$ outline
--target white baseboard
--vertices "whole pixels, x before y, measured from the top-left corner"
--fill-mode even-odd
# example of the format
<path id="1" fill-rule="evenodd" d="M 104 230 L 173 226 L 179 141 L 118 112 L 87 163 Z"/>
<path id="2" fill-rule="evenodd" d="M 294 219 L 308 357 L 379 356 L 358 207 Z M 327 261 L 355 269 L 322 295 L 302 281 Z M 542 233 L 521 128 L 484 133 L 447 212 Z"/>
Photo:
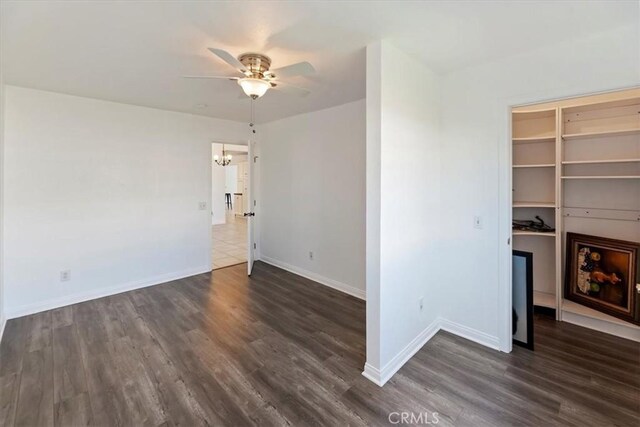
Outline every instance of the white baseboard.
<path id="1" fill-rule="evenodd" d="M 366 362 L 362 375 L 376 384 L 381 387 L 412 357 L 439 331 L 443 330 L 499 351 L 499 342 L 498 338 L 472 328 L 438 317 L 417 336 L 390 361 L 382 369 L 378 369 Z"/>
<path id="2" fill-rule="evenodd" d="M 364 372 L 363 370 L 362 375 L 371 381 L 375 384 L 381 387 L 385 384 L 381 382 L 381 380 L 382 376 L 380 370 L 379 370 L 373 366 L 368 363 L 365 363 Z"/>
<path id="3" fill-rule="evenodd" d="M 1 343 L 7 320 L 5 316 L 4 315 L 0 317 L 0 343 Z"/>
<path id="4" fill-rule="evenodd" d="M 366 295 L 365 290 L 359 289 L 352 286 L 320 275 L 278 260 L 269 257 L 261 254 L 260 260 L 266 263 L 290 272 L 309 279 L 360 299 L 365 300 Z"/>
<path id="5" fill-rule="evenodd" d="M 363 372 L 364 376 L 379 386 L 383 386 L 400 368 L 424 346 L 440 329 L 440 318 L 437 318 L 419 334 L 389 362 L 380 370 L 367 363 Z"/>
<path id="6" fill-rule="evenodd" d="M 476 329 L 471 328 L 440 317 L 440 328 L 443 330 L 493 349 L 500 350 L 499 339 L 498 337 L 487 334 Z"/>
<path id="7" fill-rule="evenodd" d="M 61 297 L 24 305 L 7 310 L 6 315 L 7 320 L 57 308 L 82 302 L 113 295 L 133 290 L 156 285 L 204 273 L 210 272 L 211 268 L 207 266 L 195 268 L 156 276 L 142 280 L 135 281 L 105 288 L 97 289 L 65 296 Z"/>
<path id="8" fill-rule="evenodd" d="M 636 342 L 640 342 L 640 329 L 638 326 L 631 324 L 626 325 L 619 323 L 615 323 L 586 316 L 575 313 L 565 311 L 562 312 L 562 321 L 609 334 L 631 340 Z"/>

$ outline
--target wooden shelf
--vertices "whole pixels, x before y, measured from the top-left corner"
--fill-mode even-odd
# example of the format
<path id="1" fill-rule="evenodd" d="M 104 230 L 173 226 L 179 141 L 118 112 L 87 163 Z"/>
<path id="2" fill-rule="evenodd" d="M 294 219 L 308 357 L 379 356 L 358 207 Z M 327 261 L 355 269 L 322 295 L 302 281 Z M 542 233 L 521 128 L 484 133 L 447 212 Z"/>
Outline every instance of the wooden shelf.
<path id="1" fill-rule="evenodd" d="M 533 295 L 534 305 L 537 306 L 546 307 L 556 309 L 556 299 L 555 294 L 552 294 L 544 292 L 536 291 L 534 289 Z"/>
<path id="2" fill-rule="evenodd" d="M 550 142 L 555 142 L 556 138 L 555 135 L 550 135 L 548 136 L 542 136 L 528 137 L 518 138 L 516 137 L 512 138 L 513 143 L 516 144 L 537 143 Z"/>
<path id="3" fill-rule="evenodd" d="M 640 94 L 636 88 L 629 91 L 618 92 L 619 97 L 615 94 L 609 94 L 596 95 L 589 97 L 591 100 L 587 102 L 579 102 L 575 104 L 563 106 L 562 109 L 565 114 L 579 113 L 583 113 L 597 111 L 605 109 L 609 109 L 636 105 L 640 103 Z M 626 96 L 624 93 L 635 92 L 631 97 Z M 605 100 L 603 97 L 610 98 Z"/>
<path id="4" fill-rule="evenodd" d="M 629 175 L 625 176 L 563 176 L 560 178 L 565 179 L 570 179 L 574 180 L 579 179 L 613 179 L 640 179 L 640 175 Z"/>
<path id="5" fill-rule="evenodd" d="M 590 132 L 574 134 L 566 134 L 562 135 L 562 139 L 566 141 L 568 140 L 587 139 L 610 136 L 625 136 L 629 135 L 640 134 L 640 128 L 636 129 L 615 130 L 594 132 Z"/>
<path id="6" fill-rule="evenodd" d="M 553 232 L 539 232 L 527 231 L 513 230 L 512 233 L 513 236 L 534 236 L 551 237 L 555 237 L 557 233 Z"/>
<path id="7" fill-rule="evenodd" d="M 569 165 L 592 164 L 604 164 L 627 163 L 633 163 L 640 162 L 640 158 L 635 158 L 631 159 L 621 159 L 599 160 L 586 160 L 566 161 L 562 161 L 562 165 Z"/>
<path id="8" fill-rule="evenodd" d="M 513 202 L 513 208 L 555 208 L 556 206 L 554 202 L 532 202 L 524 201 L 522 202 Z"/>
<path id="9" fill-rule="evenodd" d="M 640 327 L 631 323 L 590 308 L 572 301 L 564 299 L 562 303 L 562 310 L 568 312 L 595 319 L 629 327 L 634 328 L 640 329 Z"/>
<path id="10" fill-rule="evenodd" d="M 556 113 L 556 108 L 547 108 L 539 109 L 527 107 L 519 107 L 513 110 L 514 117 L 513 118 L 514 121 L 525 120 L 537 119 L 544 118 L 550 118 L 555 117 Z"/>
<path id="11" fill-rule="evenodd" d="M 550 168 L 555 167 L 555 164 L 532 164 L 528 165 L 513 165 L 513 168 Z"/>

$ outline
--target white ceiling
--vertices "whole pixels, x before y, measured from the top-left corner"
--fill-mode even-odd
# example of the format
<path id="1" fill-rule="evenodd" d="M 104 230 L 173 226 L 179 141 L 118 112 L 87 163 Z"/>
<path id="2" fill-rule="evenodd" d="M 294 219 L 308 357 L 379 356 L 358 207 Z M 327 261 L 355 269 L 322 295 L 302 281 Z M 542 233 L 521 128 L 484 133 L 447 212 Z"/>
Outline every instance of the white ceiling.
<path id="1" fill-rule="evenodd" d="M 303 98 L 270 91 L 257 103 L 257 122 L 263 122 L 361 99 L 365 96 L 365 45 L 384 37 L 440 73 L 621 26 L 638 25 L 639 1 L 561 1 L 511 2 L 504 1 L 356 2 L 321 1 L 313 2 L 87 2 L 13 2 L 4 0 L 2 4 L 2 63 L 5 83 L 164 109 L 243 121 L 249 117 L 249 101 L 237 98 L 242 92 L 235 83 L 224 80 L 187 80 L 180 77 L 187 74 L 233 74 L 233 70 L 205 49 L 209 47 L 223 48 L 234 54 L 256 51 L 269 55 L 275 68 L 299 61 L 310 61 L 318 71 L 317 76 L 291 78 L 292 83 L 307 87 L 314 92 Z"/>

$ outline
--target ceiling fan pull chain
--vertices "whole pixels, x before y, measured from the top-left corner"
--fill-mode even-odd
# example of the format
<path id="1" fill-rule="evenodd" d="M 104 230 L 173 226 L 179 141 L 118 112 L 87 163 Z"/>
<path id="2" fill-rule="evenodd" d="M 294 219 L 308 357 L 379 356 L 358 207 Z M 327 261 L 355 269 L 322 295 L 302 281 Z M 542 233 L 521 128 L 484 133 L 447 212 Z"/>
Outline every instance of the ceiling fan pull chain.
<path id="1" fill-rule="evenodd" d="M 255 108 L 254 104 L 255 98 L 251 97 L 251 101 L 250 114 L 251 114 L 250 123 L 249 125 L 252 130 L 252 134 L 255 134 L 256 132 L 254 128 L 255 116 Z"/>

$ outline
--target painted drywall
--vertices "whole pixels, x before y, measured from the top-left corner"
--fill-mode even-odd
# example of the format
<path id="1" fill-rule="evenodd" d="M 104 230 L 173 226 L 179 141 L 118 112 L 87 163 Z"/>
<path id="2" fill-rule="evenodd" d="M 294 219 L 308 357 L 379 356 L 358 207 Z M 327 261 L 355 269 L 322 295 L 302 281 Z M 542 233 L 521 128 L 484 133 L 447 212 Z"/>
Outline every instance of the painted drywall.
<path id="1" fill-rule="evenodd" d="M 369 46 L 367 52 L 367 180 L 367 198 L 367 247 L 371 252 L 367 257 L 367 294 L 376 297 L 367 301 L 367 364 L 365 374 L 382 383 L 437 330 L 434 326 L 439 314 L 443 284 L 440 279 L 440 173 L 439 108 L 440 96 L 438 75 L 385 41 Z"/>
<path id="2" fill-rule="evenodd" d="M 260 169 L 260 214 L 256 217 L 260 223 L 261 241 L 260 256 L 262 260 L 275 264 L 360 297 L 364 297 L 365 239 L 365 100 L 267 123 L 263 126 L 258 161 Z M 313 260 L 308 256 L 313 251 Z"/>
<path id="3" fill-rule="evenodd" d="M 365 261 L 367 302 L 366 311 L 366 367 L 372 367 L 378 373 L 369 375 L 369 379 L 381 385 L 380 372 L 381 327 L 380 308 L 380 267 L 381 237 L 380 233 L 381 205 L 381 157 L 382 89 L 382 43 L 375 43 L 367 47 L 366 56 L 366 169 L 365 173 L 366 177 L 366 254 Z"/>
<path id="4" fill-rule="evenodd" d="M 233 164 L 225 167 L 225 193 L 230 193 L 233 197 L 233 194 L 237 192 L 238 167 L 239 166 Z"/>
<path id="5" fill-rule="evenodd" d="M 447 232 L 440 249 L 440 259 L 445 283 L 442 316 L 459 324 L 483 333 L 494 342 L 500 341 L 500 349 L 507 351 L 510 347 L 509 319 L 511 299 L 508 287 L 510 276 L 510 248 L 507 244 L 510 228 L 510 202 L 507 181 L 510 171 L 508 123 L 509 105 L 547 100 L 640 85 L 640 34 L 636 25 L 531 52 L 448 74 L 443 78 L 443 137 L 441 142 L 443 190 L 441 200 L 442 211 L 441 228 Z M 483 217 L 483 227 L 480 231 L 472 226 L 475 214 Z"/>
<path id="6" fill-rule="evenodd" d="M 226 222 L 225 207 L 225 195 L 226 175 L 225 173 L 226 167 L 216 164 L 212 158 L 216 155 L 220 158 L 222 158 L 222 144 L 214 143 L 212 146 L 212 157 L 211 162 L 212 166 L 212 198 L 211 209 L 212 225 L 223 224 Z"/>
<path id="7" fill-rule="evenodd" d="M 7 85 L 5 121 L 5 177 L 4 260 L 5 306 L 9 317 L 16 316 L 132 288 L 156 283 L 205 271 L 211 268 L 210 208 L 211 198 L 211 140 L 239 141 L 246 136 L 246 124 L 21 88 Z M 70 269 L 70 281 L 61 282 L 59 273 Z M 207 202 L 204 210 L 199 209 L 199 202 Z"/>
<path id="8" fill-rule="evenodd" d="M 0 341 L 1 341 L 3 334 L 6 321 L 5 310 L 4 283 L 2 271 L 4 271 L 4 258 L 3 254 L 4 242 L 3 226 L 4 222 L 4 153 L 4 127 L 5 105 L 5 88 L 3 80 L 2 67 L 0 64 Z"/>

